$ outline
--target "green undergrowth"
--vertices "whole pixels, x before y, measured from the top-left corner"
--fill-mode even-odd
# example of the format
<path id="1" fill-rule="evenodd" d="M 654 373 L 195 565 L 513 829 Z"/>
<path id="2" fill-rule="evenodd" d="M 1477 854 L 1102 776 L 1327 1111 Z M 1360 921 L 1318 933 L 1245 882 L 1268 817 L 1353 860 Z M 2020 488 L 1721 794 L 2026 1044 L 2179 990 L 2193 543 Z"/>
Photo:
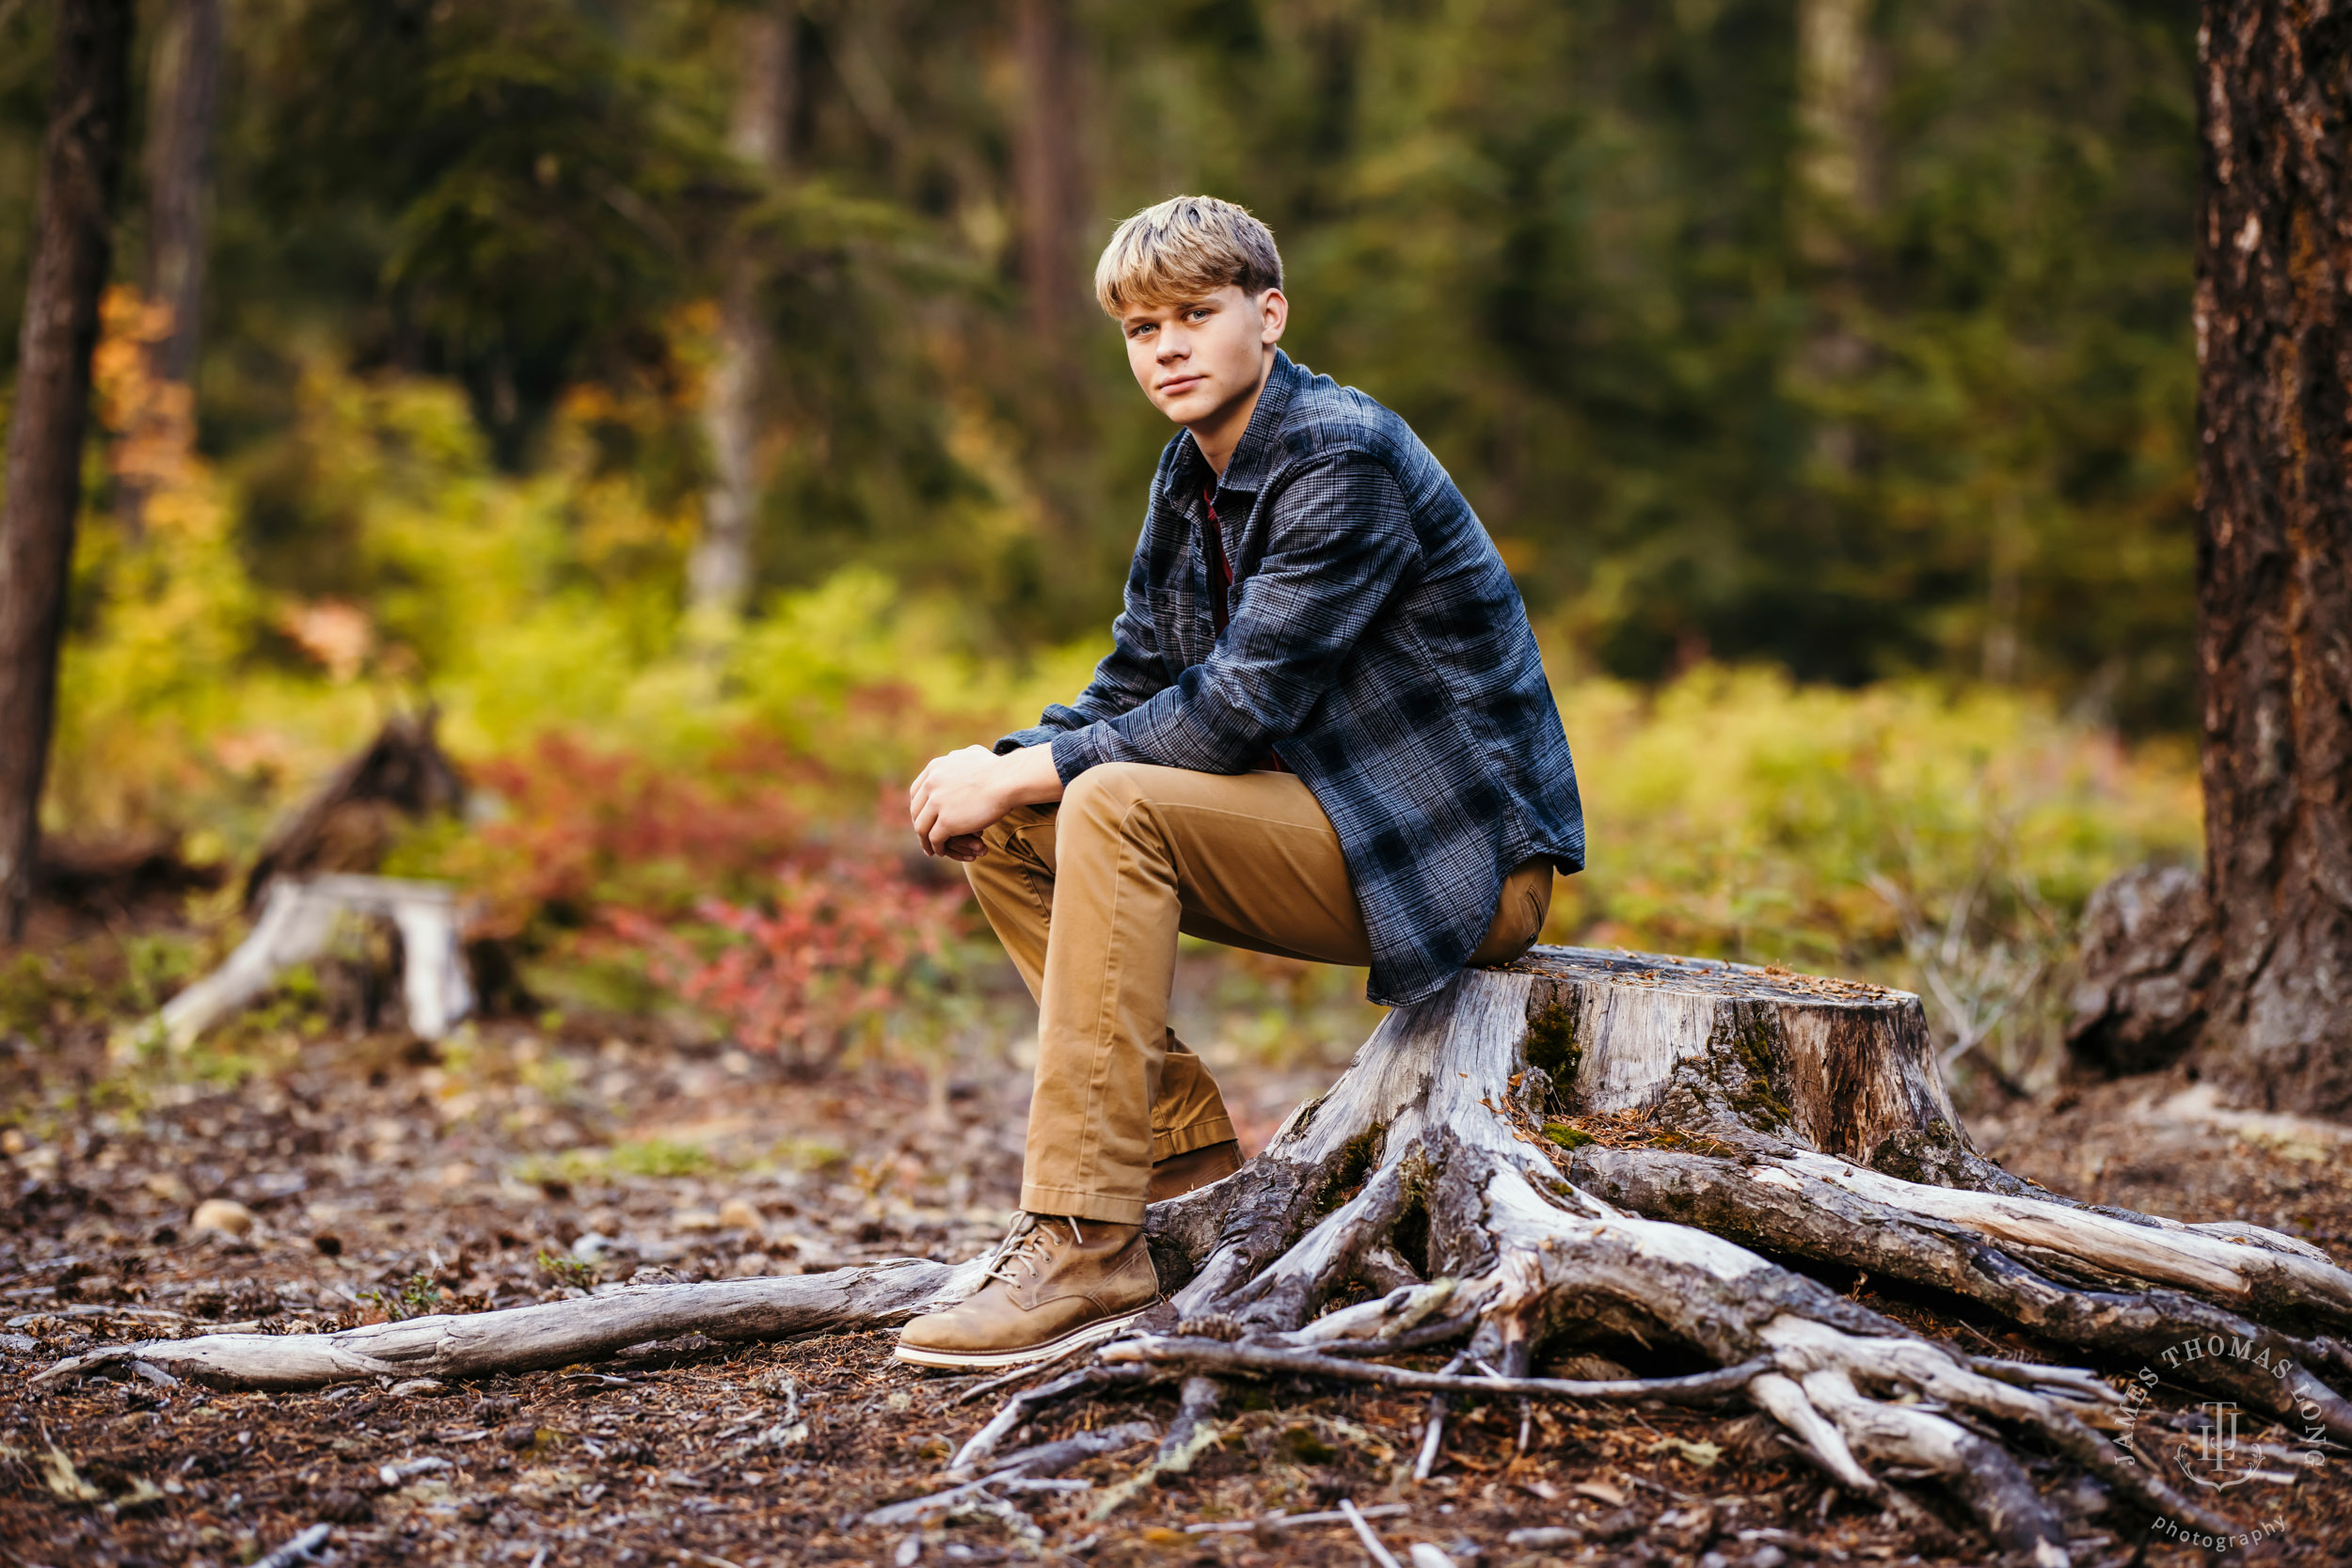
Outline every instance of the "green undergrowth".
<path id="1" fill-rule="evenodd" d="M 410 830 L 384 868 L 464 884 L 540 1004 L 569 1013 L 676 1017 L 809 1068 L 882 1055 L 922 1067 L 1006 1045 L 1027 1022 L 958 879 L 910 855 L 902 791 L 927 757 L 999 734 L 1082 687 L 1101 639 L 1019 658 L 977 652 L 963 607 L 857 567 L 765 599 L 739 628 L 687 627 L 676 607 L 691 508 L 599 467 L 579 420 L 556 418 L 544 464 L 526 476 L 500 469 L 453 388 L 395 379 L 365 382 L 314 366 L 299 388 L 306 451 L 349 521 L 354 593 L 312 601 L 254 580 L 238 550 L 233 487 L 193 464 L 139 542 L 93 513 L 75 561 L 77 616 L 65 655 L 50 825 L 84 837 L 175 837 L 190 857 L 237 863 L 393 710 L 437 705 L 444 740 L 478 786 L 469 816 Z M 2053 1073 L 2066 960 L 2087 896 L 2110 873 L 2151 857 L 2193 858 L 2200 820 L 2191 755 L 2172 742 L 2128 743 L 2021 688 L 1916 682 L 1843 689 L 1798 685 L 1772 670 L 1701 664 L 1659 688 L 1565 677 L 1557 689 L 1587 815 L 1588 869 L 1557 884 L 1547 939 L 1785 964 L 1918 990 L 1940 1037 L 1982 1034 L 2004 1070 L 2031 1084 Z M 1187 945 L 1178 1026 L 1223 1061 L 1342 1060 L 1374 1018 L 1356 973 Z M 33 1038 L 94 1016 L 134 1019 L 221 958 L 246 928 L 231 896 L 205 895 L 174 930 L 117 935 L 103 984 L 22 955 L 0 971 L 0 1028 Z M 295 979 L 237 1038 L 313 1028 L 317 1012 Z M 1555 1082 L 1573 1076 L 1576 1044 L 1565 1020 L 1530 1038 Z M 233 1041 L 205 1072 L 240 1069 Z"/>
<path id="2" fill-rule="evenodd" d="M 679 1178 L 716 1174 L 729 1167 L 715 1153 L 700 1145 L 671 1138 L 657 1137 L 621 1141 L 605 1148 L 568 1149 L 556 1154 L 530 1157 L 516 1164 L 514 1174 L 527 1182 L 580 1185 L 620 1178 Z"/>

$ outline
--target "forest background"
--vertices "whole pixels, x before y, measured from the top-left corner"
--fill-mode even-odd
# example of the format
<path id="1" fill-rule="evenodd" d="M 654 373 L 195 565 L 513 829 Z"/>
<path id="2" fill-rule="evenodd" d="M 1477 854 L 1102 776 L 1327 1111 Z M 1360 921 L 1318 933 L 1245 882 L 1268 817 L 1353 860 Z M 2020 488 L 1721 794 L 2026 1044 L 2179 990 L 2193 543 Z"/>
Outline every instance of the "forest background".
<path id="1" fill-rule="evenodd" d="M 1454 472 L 1519 578 L 1563 705 L 1592 816 L 1593 867 L 1560 887 L 1550 937 L 1832 969 L 1922 989 L 1957 1071 L 2053 1077 L 2074 927 L 2091 888 L 2126 863 L 2192 854 L 2194 7 L 2172 0 L 1583 0 L 820 3 L 224 0 L 213 58 L 166 26 L 141 28 L 142 158 L 127 180 L 45 819 L 62 846 L 169 840 L 191 861 L 233 864 L 389 714 L 431 705 L 478 788 L 466 816 L 405 831 L 383 868 L 462 879 L 549 1012 L 658 1016 L 809 1060 L 1001 1030 L 1003 980 L 956 884 L 909 856 L 890 804 L 925 755 L 997 733 L 1076 689 L 1101 647 L 1165 425 L 1135 391 L 1085 275 L 1117 216 L 1179 190 L 1248 203 L 1283 244 L 1295 356 L 1400 410 Z M 14 960 L 0 1025 L 30 1031 L 69 1003 L 135 1016 L 238 934 L 233 882 L 165 936 L 108 933 Z M 0 0 L 0 344 L 14 352 L 46 85 L 48 8 Z M 1360 980 L 1247 960 L 1216 972 L 1225 1036 L 1268 1053 L 1360 1037 Z M 200 158 L 166 150 L 198 68 L 214 103 Z"/>

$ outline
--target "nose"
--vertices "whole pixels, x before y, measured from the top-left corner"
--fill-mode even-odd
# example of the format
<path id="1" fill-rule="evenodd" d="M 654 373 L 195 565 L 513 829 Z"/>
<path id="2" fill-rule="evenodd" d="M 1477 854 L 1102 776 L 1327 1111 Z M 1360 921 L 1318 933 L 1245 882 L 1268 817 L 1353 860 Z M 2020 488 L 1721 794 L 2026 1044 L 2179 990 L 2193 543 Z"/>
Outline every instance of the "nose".
<path id="1" fill-rule="evenodd" d="M 1190 345 L 1174 333 L 1163 328 L 1156 352 L 1156 360 L 1163 365 L 1188 357 Z"/>

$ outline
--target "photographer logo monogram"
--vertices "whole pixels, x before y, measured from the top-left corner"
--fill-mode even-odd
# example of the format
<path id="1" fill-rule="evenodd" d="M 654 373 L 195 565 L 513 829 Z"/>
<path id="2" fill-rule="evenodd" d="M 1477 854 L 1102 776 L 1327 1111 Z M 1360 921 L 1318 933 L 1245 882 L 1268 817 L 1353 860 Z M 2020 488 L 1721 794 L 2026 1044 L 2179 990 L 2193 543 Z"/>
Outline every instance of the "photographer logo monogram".
<path id="1" fill-rule="evenodd" d="M 2132 1443 L 2152 1397 L 2169 1372 L 2212 1386 L 2217 1372 L 2234 1373 L 2226 1380 L 2243 1384 L 2247 1370 L 2274 1380 L 2286 1394 L 2286 1407 L 2249 1408 L 2239 1399 L 2210 1397 L 2197 1404 L 2185 1433 L 2175 1428 L 2165 1447 L 2182 1481 L 2210 1491 L 2228 1491 L 2255 1481 L 2289 1485 L 2324 1465 L 2325 1430 L 2309 1379 L 2300 1377 L 2292 1359 L 2259 1338 L 2214 1335 L 2187 1339 L 2159 1354 L 2164 1371 L 2146 1365 L 2134 1374 L 2123 1391 L 2124 1405 L 2115 1444 L 2134 1464 L 2141 1461 Z M 2282 1521 L 2266 1520 L 2242 1538 L 2196 1535 L 2174 1521 L 2159 1519 L 2152 1532 L 2220 1550 L 2280 1534 Z M 2272 1422 L 2288 1429 L 2292 1446 L 2282 1446 L 2278 1433 L 2262 1437 L 2262 1427 Z"/>

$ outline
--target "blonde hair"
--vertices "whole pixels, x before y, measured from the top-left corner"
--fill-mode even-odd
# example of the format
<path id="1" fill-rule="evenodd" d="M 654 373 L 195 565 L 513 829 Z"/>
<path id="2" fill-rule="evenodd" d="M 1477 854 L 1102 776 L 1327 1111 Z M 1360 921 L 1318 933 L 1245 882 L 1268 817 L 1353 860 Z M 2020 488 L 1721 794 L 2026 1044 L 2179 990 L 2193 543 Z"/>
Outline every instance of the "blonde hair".
<path id="1" fill-rule="evenodd" d="M 1103 252 L 1093 277 L 1101 309 L 1116 320 L 1131 305 L 1165 305 L 1203 295 L 1231 284 L 1254 296 L 1282 285 L 1282 265 L 1272 233 L 1264 224 L 1240 206 L 1207 196 L 1182 196 L 1147 207 L 1121 222 Z"/>

